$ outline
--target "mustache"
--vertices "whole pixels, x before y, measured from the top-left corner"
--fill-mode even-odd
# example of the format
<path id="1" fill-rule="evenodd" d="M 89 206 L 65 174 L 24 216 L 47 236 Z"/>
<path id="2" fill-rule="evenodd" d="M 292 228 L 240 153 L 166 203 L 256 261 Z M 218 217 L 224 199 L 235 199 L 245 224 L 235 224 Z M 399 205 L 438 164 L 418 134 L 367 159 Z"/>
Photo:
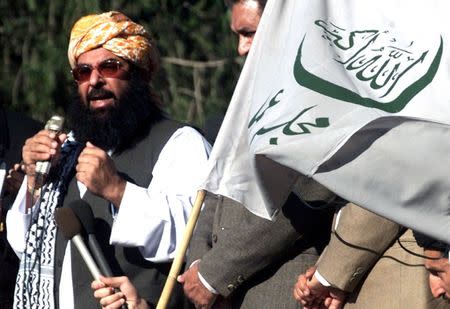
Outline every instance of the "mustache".
<path id="1" fill-rule="evenodd" d="M 87 100 L 93 100 L 101 98 L 108 98 L 115 97 L 113 92 L 110 91 L 102 88 L 93 88 L 87 95 Z"/>

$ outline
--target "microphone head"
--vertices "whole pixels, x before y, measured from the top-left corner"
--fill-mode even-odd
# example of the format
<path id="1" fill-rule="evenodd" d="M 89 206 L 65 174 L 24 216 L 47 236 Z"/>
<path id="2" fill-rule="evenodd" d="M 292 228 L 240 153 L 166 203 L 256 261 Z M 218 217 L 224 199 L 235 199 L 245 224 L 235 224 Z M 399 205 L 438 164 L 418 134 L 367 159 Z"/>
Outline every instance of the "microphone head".
<path id="1" fill-rule="evenodd" d="M 87 233 L 88 234 L 95 234 L 94 225 L 94 217 L 92 209 L 88 203 L 83 200 L 77 200 L 72 202 L 67 206 L 72 209 L 74 213 L 77 217 Z"/>
<path id="2" fill-rule="evenodd" d="M 76 234 L 81 234 L 82 228 L 80 222 L 75 214 L 71 208 L 67 207 L 62 207 L 55 210 L 55 220 L 58 227 L 59 227 L 65 238 L 72 239 Z"/>
<path id="3" fill-rule="evenodd" d="M 53 115 L 47 122 L 45 126 L 45 129 L 52 131 L 58 132 L 62 130 L 64 122 L 64 118 L 61 116 L 57 115 Z"/>

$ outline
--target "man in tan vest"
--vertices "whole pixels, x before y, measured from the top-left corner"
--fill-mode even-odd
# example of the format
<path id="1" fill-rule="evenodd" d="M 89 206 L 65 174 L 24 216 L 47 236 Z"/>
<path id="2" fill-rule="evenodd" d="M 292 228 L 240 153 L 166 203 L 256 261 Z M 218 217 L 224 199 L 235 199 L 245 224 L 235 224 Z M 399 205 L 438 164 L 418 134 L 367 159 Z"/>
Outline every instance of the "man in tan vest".
<path id="1" fill-rule="evenodd" d="M 299 276 L 293 292 L 295 298 L 307 308 L 316 308 L 313 306 L 322 303 L 333 308 L 362 308 L 366 309 L 377 308 L 389 309 L 402 308 L 412 308 L 423 309 L 440 307 L 440 301 L 433 299 L 427 284 L 427 272 L 421 255 L 421 250 L 417 245 L 411 231 L 393 222 L 381 217 L 353 204 L 349 203 L 339 211 L 335 217 L 331 239 L 329 244 L 319 259 L 314 268 Z"/>

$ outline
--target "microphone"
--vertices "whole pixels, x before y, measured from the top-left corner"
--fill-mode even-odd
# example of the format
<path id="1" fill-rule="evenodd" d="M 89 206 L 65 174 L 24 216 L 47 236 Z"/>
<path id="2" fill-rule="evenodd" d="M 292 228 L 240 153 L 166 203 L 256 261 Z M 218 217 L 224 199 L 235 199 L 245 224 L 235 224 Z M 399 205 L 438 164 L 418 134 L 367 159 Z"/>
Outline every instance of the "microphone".
<path id="1" fill-rule="evenodd" d="M 55 209 L 55 220 L 58 226 L 61 230 L 65 238 L 70 240 L 74 243 L 80 254 L 83 260 L 91 273 L 92 277 L 96 280 L 98 280 L 101 274 L 99 269 L 92 256 L 86 246 L 81 235 L 80 236 L 82 229 L 81 224 L 71 208 L 67 207 L 63 207 Z"/>
<path id="2" fill-rule="evenodd" d="M 48 174 L 51 166 L 51 160 L 47 160 L 49 161 L 40 161 L 36 162 L 36 183 L 35 185 L 36 189 L 40 188 L 43 184 L 45 180 L 45 178 Z M 60 116 L 56 115 L 53 115 L 47 122 L 44 128 L 48 130 L 57 134 L 61 132 L 63 128 L 64 118 Z"/>
<path id="3" fill-rule="evenodd" d="M 97 262 L 101 272 L 103 274 L 107 277 L 114 277 L 113 273 L 99 245 L 95 236 L 94 221 L 94 217 L 91 206 L 84 200 L 77 200 L 70 203 L 68 207 L 73 210 L 74 215 L 75 215 L 84 228 L 84 229 L 88 235 L 89 246 L 95 259 Z M 127 309 L 128 307 L 126 303 L 121 306 L 122 309 Z M 113 288 L 116 293 L 121 290 L 117 288 Z"/>
<path id="4" fill-rule="evenodd" d="M 100 269 L 103 274 L 108 277 L 112 277 L 113 275 L 112 271 L 107 261 L 95 236 L 94 223 L 94 216 L 92 210 L 90 206 L 86 201 L 82 200 L 78 200 L 70 203 L 67 207 L 71 208 L 81 224 L 88 235 L 89 246 L 94 257 L 97 262 Z"/>

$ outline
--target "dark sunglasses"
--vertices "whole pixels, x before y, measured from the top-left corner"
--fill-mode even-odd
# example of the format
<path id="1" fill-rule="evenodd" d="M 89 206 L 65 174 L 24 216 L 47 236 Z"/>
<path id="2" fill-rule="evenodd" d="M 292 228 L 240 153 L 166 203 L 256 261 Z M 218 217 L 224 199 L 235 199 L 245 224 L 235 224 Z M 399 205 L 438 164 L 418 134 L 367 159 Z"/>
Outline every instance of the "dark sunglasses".
<path id="1" fill-rule="evenodd" d="M 73 77 L 76 81 L 80 83 L 88 81 L 90 79 L 92 71 L 96 69 L 101 76 L 107 78 L 112 78 L 116 77 L 121 70 L 123 65 L 119 60 L 115 59 L 108 59 L 103 61 L 96 66 L 86 64 L 82 64 L 77 66 L 71 70 Z"/>

